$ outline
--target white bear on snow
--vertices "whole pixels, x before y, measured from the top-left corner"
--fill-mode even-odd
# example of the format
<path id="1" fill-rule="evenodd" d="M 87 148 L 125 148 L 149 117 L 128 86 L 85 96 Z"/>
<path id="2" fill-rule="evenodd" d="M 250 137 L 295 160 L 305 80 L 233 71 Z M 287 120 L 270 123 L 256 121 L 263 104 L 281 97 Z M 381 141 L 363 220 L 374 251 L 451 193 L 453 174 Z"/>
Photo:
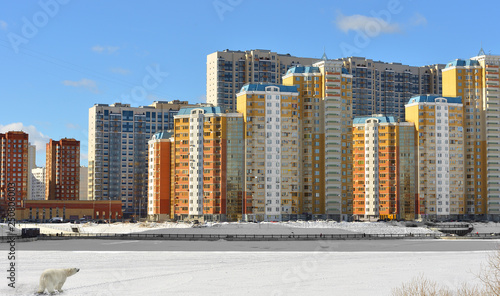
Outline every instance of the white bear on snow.
<path id="1" fill-rule="evenodd" d="M 48 269 L 44 271 L 41 275 L 39 284 L 39 288 L 37 292 L 38 294 L 44 293 L 45 289 L 50 293 L 54 293 L 55 290 L 62 292 L 62 287 L 68 277 L 74 275 L 80 270 L 76 268 L 67 268 L 65 269 Z"/>

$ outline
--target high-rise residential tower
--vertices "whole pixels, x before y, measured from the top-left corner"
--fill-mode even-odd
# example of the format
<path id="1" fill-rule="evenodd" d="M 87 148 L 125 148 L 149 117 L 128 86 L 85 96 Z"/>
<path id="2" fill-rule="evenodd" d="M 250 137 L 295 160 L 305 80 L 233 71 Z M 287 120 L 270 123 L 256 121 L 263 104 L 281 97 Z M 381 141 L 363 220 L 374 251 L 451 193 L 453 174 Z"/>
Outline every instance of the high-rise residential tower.
<path id="1" fill-rule="evenodd" d="M 411 220 L 415 219 L 416 187 L 416 172 L 414 160 L 415 154 L 415 132 L 413 123 L 397 122 L 392 116 L 375 115 L 366 117 L 356 117 L 353 122 L 354 150 L 354 167 L 353 171 L 354 185 L 354 214 L 356 218 L 368 220 L 389 219 L 404 219 Z"/>
<path id="2" fill-rule="evenodd" d="M 235 113 L 222 113 L 220 107 L 200 107 L 182 108 L 175 117 L 175 127 L 174 134 L 175 144 L 174 199 L 174 217 L 182 219 L 199 219 L 205 221 L 236 221 L 242 219 L 243 209 L 243 179 L 244 175 L 243 160 L 243 119 L 241 114 Z"/>
<path id="3" fill-rule="evenodd" d="M 238 94 L 238 112 L 243 114 L 245 139 L 244 174 L 244 198 L 246 206 L 246 219 L 253 221 L 277 221 L 294 219 L 303 214 L 305 206 L 313 206 L 308 204 L 304 205 L 301 192 L 302 184 L 300 143 L 302 139 L 300 130 L 299 115 L 299 93 L 296 86 L 287 86 L 275 84 L 246 84 Z"/>
<path id="4" fill-rule="evenodd" d="M 283 78 L 283 84 L 296 86 L 299 93 L 299 101 L 297 105 L 297 111 L 299 115 L 299 138 L 301 142 L 300 156 L 303 167 L 300 171 L 303 175 L 301 179 L 303 214 L 309 215 L 313 218 L 323 218 L 340 219 L 342 214 L 345 219 L 352 211 L 352 107 L 351 103 L 352 93 L 352 76 L 347 74 L 340 61 L 327 60 L 325 55 L 324 59 L 310 66 L 292 67 Z"/>
<path id="5" fill-rule="evenodd" d="M 31 184 L 31 195 L 29 199 L 32 200 L 44 200 L 45 198 L 45 182 L 46 174 L 45 167 L 41 167 L 39 168 L 35 168 L 31 170 L 31 175 L 32 179 Z"/>
<path id="6" fill-rule="evenodd" d="M 235 112 L 237 108 L 236 103 L 236 95 L 246 83 L 261 83 L 281 84 L 283 74 L 284 76 L 288 69 L 299 64 L 304 65 L 310 65 L 320 59 L 313 58 L 304 58 L 292 56 L 289 54 L 281 54 L 267 50 L 255 49 L 257 50 L 238 51 L 224 50 L 207 55 L 207 82 L 206 89 L 207 102 L 220 107 L 224 111 Z"/>
<path id="7" fill-rule="evenodd" d="M 78 200 L 80 195 L 79 193 L 80 187 L 80 141 L 65 138 L 58 141 L 51 140 L 46 146 L 46 182 L 45 199 L 50 200 Z"/>
<path id="8" fill-rule="evenodd" d="M 167 132 L 160 132 L 153 135 L 151 139 L 147 142 L 149 147 L 148 156 L 148 219 L 152 221 L 163 221 L 173 219 L 172 200 L 173 193 L 172 189 L 173 177 L 172 168 L 174 167 L 172 155 L 173 155 L 173 139 L 171 133 Z"/>
<path id="9" fill-rule="evenodd" d="M 122 200 L 124 217 L 128 218 L 132 216 L 145 216 L 147 212 L 147 186 L 148 142 L 151 136 L 157 132 L 173 129 L 173 117 L 181 107 L 190 106 L 187 101 L 174 101 L 170 102 L 154 102 L 151 106 L 133 107 L 128 104 L 115 103 L 111 105 L 103 104 L 97 104 L 89 109 L 89 165 L 88 198 L 92 200 Z"/>
<path id="10" fill-rule="evenodd" d="M 22 207 L 24 199 L 27 199 L 28 187 L 27 188 L 29 175 L 28 168 L 28 148 L 29 144 L 28 139 L 29 138 L 28 134 L 21 131 L 10 131 L 6 133 L 0 133 L 0 173 L 1 177 L 0 184 L 0 216 L 5 218 L 9 201 L 8 199 L 12 198 L 16 201 L 14 207 Z M 12 209 L 12 205 L 8 207 Z"/>
<path id="11" fill-rule="evenodd" d="M 406 121 L 411 122 L 415 125 L 415 131 L 417 178 L 417 191 L 418 197 L 417 216 L 427 218 L 451 218 L 456 219 L 461 217 L 465 214 L 464 159 L 463 106 L 461 97 L 444 97 L 427 95 L 411 98 L 406 106 Z"/>
<path id="12" fill-rule="evenodd" d="M 456 60 L 448 63 L 443 71 L 443 95 L 450 96 L 460 96 L 463 102 L 464 138 L 466 214 L 480 218 L 487 218 L 500 221 L 500 97 L 499 71 L 500 55 L 486 55 L 482 49 L 478 55 L 467 60 Z"/>
<path id="13" fill-rule="evenodd" d="M 375 61 L 362 57 L 350 57 L 340 59 L 347 70 L 353 77 L 353 96 L 352 100 L 353 116 L 369 116 L 372 114 L 383 114 L 392 115 L 397 119 L 405 120 L 405 105 L 411 97 L 423 94 L 430 94 L 441 95 L 442 91 L 442 84 L 441 71 L 445 65 L 443 64 L 437 64 L 425 66 L 414 66 L 404 65 L 400 63 L 390 63 L 379 61 Z"/>

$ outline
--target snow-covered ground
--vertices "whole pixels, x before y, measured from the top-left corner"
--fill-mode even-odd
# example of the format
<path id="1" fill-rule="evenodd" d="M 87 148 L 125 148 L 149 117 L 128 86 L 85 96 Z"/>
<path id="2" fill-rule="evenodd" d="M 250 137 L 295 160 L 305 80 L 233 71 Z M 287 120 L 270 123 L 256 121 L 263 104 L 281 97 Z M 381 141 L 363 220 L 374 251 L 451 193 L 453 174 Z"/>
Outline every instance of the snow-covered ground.
<path id="1" fill-rule="evenodd" d="M 72 251 L 26 251 L 18 250 L 16 285 L 16 290 L 7 287 L 7 281 L 4 275 L 0 289 L 0 295 L 34 295 L 40 275 L 45 268 L 58 268 L 75 267 L 80 268 L 80 272 L 68 278 L 63 288 L 66 296 L 141 295 L 276 295 L 390 295 L 392 289 L 420 274 L 449 287 L 458 287 L 461 283 L 476 284 L 480 283 L 475 277 L 490 252 L 479 251 L 465 252 L 237 252 L 198 252 Z M 2 258 L 2 271 L 6 261 Z M 120 241 L 121 245 L 128 241 Z"/>
<path id="2" fill-rule="evenodd" d="M 433 233 L 433 231 L 425 227 L 406 227 L 404 223 L 392 222 L 325 222 L 308 221 L 304 222 L 292 222 L 272 223 L 268 222 L 254 223 L 208 223 L 201 225 L 203 227 L 195 227 L 191 224 L 185 223 L 124 223 L 102 224 L 89 223 L 83 224 L 19 224 L 18 227 L 36 227 L 40 228 L 41 233 L 51 234 L 60 233 L 73 233 L 73 228 L 77 228 L 79 233 L 132 233 L 136 232 L 159 233 L 192 233 L 199 234 L 203 233 L 218 234 L 289 234 L 293 233 L 298 234 L 336 234 L 355 233 L 378 234 L 406 234 L 411 233 L 415 234 L 428 233 Z"/>

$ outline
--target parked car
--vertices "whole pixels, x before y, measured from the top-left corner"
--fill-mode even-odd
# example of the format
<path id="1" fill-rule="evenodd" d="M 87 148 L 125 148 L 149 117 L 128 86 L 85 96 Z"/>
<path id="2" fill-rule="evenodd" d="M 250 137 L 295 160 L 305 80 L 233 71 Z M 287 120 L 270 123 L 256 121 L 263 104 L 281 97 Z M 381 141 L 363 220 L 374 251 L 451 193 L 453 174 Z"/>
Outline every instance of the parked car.
<path id="1" fill-rule="evenodd" d="M 59 217 L 54 217 L 50 219 L 49 218 L 49 223 L 63 223 L 63 218 Z"/>

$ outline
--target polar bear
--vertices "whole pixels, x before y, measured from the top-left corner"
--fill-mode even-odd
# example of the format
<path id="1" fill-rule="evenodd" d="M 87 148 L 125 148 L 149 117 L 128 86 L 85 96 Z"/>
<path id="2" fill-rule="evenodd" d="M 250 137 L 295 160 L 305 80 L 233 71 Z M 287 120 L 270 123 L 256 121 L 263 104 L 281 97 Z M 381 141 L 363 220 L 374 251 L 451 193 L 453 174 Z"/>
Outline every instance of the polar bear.
<path id="1" fill-rule="evenodd" d="M 56 289 L 58 292 L 62 292 L 62 287 L 65 282 L 67 277 L 71 276 L 77 273 L 80 270 L 77 268 L 68 268 L 64 269 L 48 269 L 43 272 L 40 277 L 39 288 L 37 292 L 39 294 L 44 293 L 45 289 L 52 294 Z"/>

